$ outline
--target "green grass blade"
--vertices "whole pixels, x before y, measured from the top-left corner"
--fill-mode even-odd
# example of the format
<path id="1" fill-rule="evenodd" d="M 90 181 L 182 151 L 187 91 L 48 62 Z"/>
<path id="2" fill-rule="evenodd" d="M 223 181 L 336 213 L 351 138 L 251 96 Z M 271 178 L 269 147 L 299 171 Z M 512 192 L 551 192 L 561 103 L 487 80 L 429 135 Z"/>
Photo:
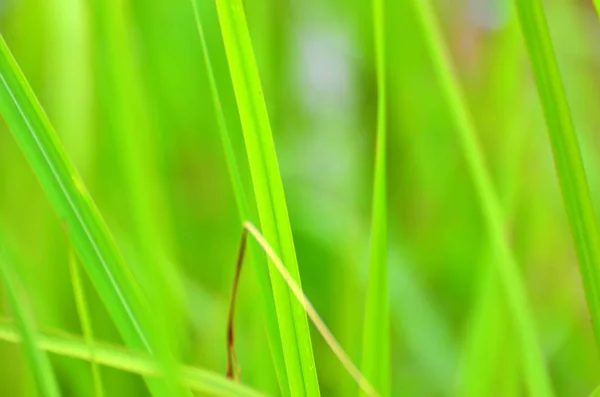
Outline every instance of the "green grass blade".
<path id="1" fill-rule="evenodd" d="M 266 107 L 264 100 L 259 76 L 241 0 L 217 0 L 217 8 L 226 52 L 241 120 L 260 219 L 265 236 L 281 257 L 296 281 L 300 281 L 298 266 L 284 192 Z M 273 270 L 269 267 L 280 331 L 288 380 L 292 395 L 320 395 L 307 319 L 305 311 L 299 303 L 291 299 L 287 287 Z"/>
<path id="2" fill-rule="evenodd" d="M 136 251 L 143 266 L 137 266 L 139 277 L 145 281 L 142 285 L 153 310 L 152 329 L 156 337 L 154 345 L 156 355 L 164 365 L 164 369 L 168 374 L 175 365 L 175 359 L 178 355 L 178 332 L 184 327 L 185 321 L 184 299 L 185 293 L 169 248 L 171 239 L 169 221 L 169 211 L 164 205 L 164 190 L 158 166 L 160 154 L 156 147 L 154 121 L 148 111 L 150 105 L 135 62 L 135 51 L 130 39 L 131 25 L 135 26 L 130 16 L 129 4 L 121 1 L 103 0 L 90 2 L 96 54 L 98 83 L 101 87 L 100 101 L 106 122 L 105 126 L 114 146 L 113 155 L 118 165 L 118 171 L 122 176 L 123 190 L 119 196 L 128 210 L 126 218 Z M 166 376 L 167 386 L 172 394 L 180 394 L 170 376 Z"/>
<path id="3" fill-rule="evenodd" d="M 206 67 L 209 82 L 209 86 L 216 115 L 219 132 L 225 156 L 229 174 L 236 199 L 236 203 L 240 217 L 246 220 L 250 213 L 250 207 L 243 185 L 242 180 L 227 125 L 226 118 L 224 114 L 213 68 L 205 36 L 198 4 L 198 0 L 190 0 L 193 8 L 195 21 L 200 41 L 203 59 Z"/>
<path id="4" fill-rule="evenodd" d="M 390 357 L 388 280 L 387 257 L 387 232 L 386 175 L 386 89 L 385 53 L 384 0 L 373 0 L 373 14 L 378 95 L 377 128 L 377 135 L 372 213 L 371 245 L 370 252 L 369 275 L 363 336 L 362 371 L 382 396 L 388 396 L 390 392 Z"/>
<path id="5" fill-rule="evenodd" d="M 63 333 L 38 332 L 34 334 L 40 348 L 47 352 L 66 357 L 88 361 L 96 360 L 100 365 L 144 376 L 159 377 L 161 367 L 146 354 L 102 343 L 96 343 L 91 346 L 83 339 Z M 224 396 L 257 397 L 264 395 L 243 385 L 229 380 L 222 375 L 182 365 L 179 369 L 179 381 L 185 386 L 195 391 L 209 395 Z M 4 318 L 0 323 L 0 340 L 13 343 L 20 343 L 22 339 L 16 327 Z"/>
<path id="6" fill-rule="evenodd" d="M 575 245 L 592 325 L 597 346 L 600 347 L 600 244 L 600 237 L 584 168 L 570 110 L 567 101 L 541 1 L 535 0 L 515 1 L 522 32 L 526 42 L 530 59 L 544 112 L 561 190 Z"/>
<path id="7" fill-rule="evenodd" d="M 496 394 L 508 397 L 516 394 L 521 381 L 521 372 L 518 366 L 518 352 L 516 342 L 509 336 L 513 329 L 509 312 L 492 262 L 497 259 L 492 244 L 487 244 L 477 279 L 478 286 L 474 298 L 473 308 L 468 321 L 457 385 L 457 395 L 466 397 Z M 488 134 L 502 137 L 503 142 L 495 148 L 497 153 L 501 153 L 498 162 L 497 186 L 506 223 L 510 225 L 517 207 L 519 186 L 521 180 L 520 167 L 523 163 L 524 152 L 531 134 L 526 133 L 531 129 L 532 104 L 535 99 L 528 89 L 523 96 L 523 87 L 519 80 L 524 49 L 522 45 L 516 15 L 512 14 L 500 34 L 498 43 L 491 61 L 493 65 L 491 72 L 494 84 L 490 94 L 490 102 L 495 104 L 493 115 L 495 121 Z M 499 116 L 503 118 L 501 122 L 496 121 Z"/>
<path id="8" fill-rule="evenodd" d="M 128 269 L 109 231 L 58 140 L 50 123 L 8 48 L 3 38 L 0 38 L 0 111 L 34 171 L 57 213 L 67 229 L 72 242 L 93 283 L 123 338 L 130 347 L 152 352 L 148 330 L 149 308 L 138 286 Z"/>
<path id="9" fill-rule="evenodd" d="M 354 364 L 335 337 L 326 325 L 306 296 L 299 285 L 293 278 L 281 260 L 268 242 L 254 226 L 249 222 L 245 222 L 240 247 L 237 266 L 241 270 L 246 244 L 247 234 L 250 234 L 257 242 L 270 259 L 272 267 L 277 271 L 298 302 L 302 305 L 308 316 L 323 338 L 342 364 L 348 373 L 352 376 L 359 386 L 361 392 L 370 397 L 375 397 L 379 396 L 378 392 L 375 390 L 369 381 Z"/>
<path id="10" fill-rule="evenodd" d="M 249 202 L 242 183 L 242 179 L 231 140 L 219 93 L 205 36 L 198 4 L 198 0 L 191 0 L 196 24 L 199 36 L 203 58 L 206 66 L 211 94 L 217 118 L 217 122 L 231 182 L 233 189 L 239 216 L 241 222 L 249 220 L 251 216 Z M 275 368 L 281 389 L 284 394 L 288 393 L 289 388 L 281 341 L 277 324 L 277 316 L 270 284 L 268 269 L 263 265 L 264 259 L 259 256 L 253 246 L 250 246 L 250 255 L 254 264 L 260 285 L 270 345 Z"/>
<path id="11" fill-rule="evenodd" d="M 94 340 L 93 331 L 83 284 L 76 255 L 72 249 L 69 256 L 69 267 L 71 279 L 73 286 L 75 301 L 79 319 L 84 337 L 84 339 L 90 348 L 94 345 Z M 90 361 L 93 385 L 96 397 L 100 397 L 104 396 L 100 370 L 96 360 L 94 351 L 92 349 L 92 357 Z"/>
<path id="12" fill-rule="evenodd" d="M 431 58 L 444 96 L 455 123 L 455 128 L 466 159 L 468 168 L 476 190 L 492 245 L 495 251 L 498 275 L 513 321 L 530 394 L 537 396 L 549 396 L 553 395 L 550 379 L 544 364 L 543 358 L 526 294 L 525 287 L 515 258 L 505 235 L 501 205 L 493 187 L 491 178 L 486 168 L 481 149 L 478 145 L 476 130 L 446 48 L 430 2 L 426 1 L 413 0 L 412 4 L 417 12 Z"/>
<path id="13" fill-rule="evenodd" d="M 54 376 L 51 364 L 45 352 L 39 349 L 37 342 L 37 336 L 34 330 L 34 323 L 33 319 L 22 301 L 24 293 L 19 283 L 17 274 L 13 268 L 14 262 L 9 259 L 4 247 L 0 247 L 0 272 L 10 306 L 14 316 L 17 327 L 14 333 L 20 336 L 23 341 L 23 346 L 37 385 L 38 392 L 45 397 L 55 397 L 60 396 L 58 385 Z"/>
<path id="14" fill-rule="evenodd" d="M 600 0 L 595 0 L 593 1 L 596 12 L 599 18 L 600 18 Z"/>

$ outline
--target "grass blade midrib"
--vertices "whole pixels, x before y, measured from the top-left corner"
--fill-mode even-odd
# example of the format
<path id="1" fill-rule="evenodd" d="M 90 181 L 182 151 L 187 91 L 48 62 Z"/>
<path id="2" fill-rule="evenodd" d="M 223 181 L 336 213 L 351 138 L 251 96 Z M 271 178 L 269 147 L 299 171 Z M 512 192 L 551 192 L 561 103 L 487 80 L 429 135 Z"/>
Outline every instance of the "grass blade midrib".
<path id="1" fill-rule="evenodd" d="M 78 209 L 74 204 L 73 198 L 56 168 L 50 158 L 33 126 L 18 101 L 14 93 L 8 83 L 4 74 L 3 70 L 0 70 L 0 80 L 13 101 L 13 103 L 26 125 L 32 138 L 33 138 L 39 151 L 42 155 L 47 166 L 51 171 L 53 177 L 58 185 L 63 196 L 69 205 L 86 237 L 109 280 L 114 290 L 122 302 L 125 310 L 130 318 L 133 326 L 145 347 L 149 349 L 150 347 L 145 335 L 142 331 L 139 324 L 133 315 L 132 311 L 113 275 L 91 234 Z M 22 73 L 15 62 L 11 66 L 15 67 L 20 76 L 17 76 L 19 83 L 26 87 L 25 94 L 31 102 L 37 104 L 37 100 L 30 96 L 27 82 L 22 77 Z M 77 179 L 73 179 L 80 194 L 84 200 L 87 194 L 82 183 Z M 74 170 L 66 164 L 65 155 L 57 150 L 57 155 L 63 159 L 63 165 L 69 174 L 74 175 Z M 38 114 L 43 123 L 45 128 L 51 130 L 51 127 L 44 114 Z M 11 57 L 10 53 L 3 39 L 0 41 L 1 51 Z M 61 147 L 56 140 L 50 137 L 53 145 L 56 148 Z M 10 58 L 5 58 L 10 62 Z"/>

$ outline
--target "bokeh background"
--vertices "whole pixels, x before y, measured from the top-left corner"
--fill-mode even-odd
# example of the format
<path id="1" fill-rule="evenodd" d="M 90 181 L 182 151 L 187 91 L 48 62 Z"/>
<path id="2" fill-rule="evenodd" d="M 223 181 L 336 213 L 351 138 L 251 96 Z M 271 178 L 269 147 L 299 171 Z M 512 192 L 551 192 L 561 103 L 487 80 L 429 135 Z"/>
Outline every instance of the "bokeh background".
<path id="1" fill-rule="evenodd" d="M 184 322 L 176 331 L 185 363 L 225 373 L 227 308 L 241 228 L 219 135 L 190 0 L 0 0 L 0 30 L 22 68 L 140 283 L 144 285 L 146 258 L 155 258 L 177 281 L 185 306 Z M 386 1 L 389 151 L 388 155 L 389 245 L 393 394 L 420 396 L 517 396 L 526 393 L 509 317 L 490 268 L 495 260 L 450 115 L 443 100 L 410 1 Z M 370 2 L 365 0 L 246 0 L 245 5 L 276 144 L 305 293 L 355 362 L 360 362 L 368 254 L 375 133 L 376 88 Z M 479 132 L 479 139 L 503 205 L 510 241 L 522 269 L 547 363 L 558 396 L 586 396 L 600 383 L 598 354 L 593 340 L 572 241 L 560 195 L 545 126 L 524 46 L 509 0 L 433 0 L 435 9 Z M 81 334 L 68 271 L 69 242 L 63 228 L 4 122 L 0 126 L 0 227 L 26 271 L 21 272 L 38 327 Z M 600 25 L 590 0 L 546 0 L 544 4 L 580 142 L 595 204 L 600 200 Z M 250 266 L 242 275 L 236 329 L 243 382 L 273 395 L 279 391 L 271 362 L 256 279 Z M 249 195 L 252 191 L 241 131 L 213 0 L 205 0 L 200 9 L 229 128 Z M 36 389 L 19 346 L 0 341 L 0 395 L 33 395 Z M 353 395 L 357 388 L 320 336 L 311 328 L 322 395 Z M 93 387 L 88 363 L 51 356 L 64 395 L 90 395 Z M 119 335 L 91 285 L 85 280 L 95 334 L 102 341 L 121 344 Z M 101 368 L 108 395 L 148 395 L 141 378 L 109 368 Z M 4 302 L 2 316 L 11 316 Z"/>

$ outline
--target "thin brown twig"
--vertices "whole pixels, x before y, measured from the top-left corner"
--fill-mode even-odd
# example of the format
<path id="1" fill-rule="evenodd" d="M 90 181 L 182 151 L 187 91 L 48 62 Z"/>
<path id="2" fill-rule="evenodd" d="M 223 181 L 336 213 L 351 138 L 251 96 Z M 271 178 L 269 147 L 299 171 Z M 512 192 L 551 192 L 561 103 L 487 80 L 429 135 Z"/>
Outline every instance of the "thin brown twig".
<path id="1" fill-rule="evenodd" d="M 235 350 L 234 335 L 234 328 L 235 306 L 236 299 L 240 276 L 247 244 L 247 229 L 243 228 L 237 258 L 230 300 L 228 317 L 227 340 L 228 351 L 227 364 L 227 378 L 234 379 L 234 366 L 236 369 L 236 380 L 239 380 L 241 372 L 241 368 L 238 364 L 237 357 Z"/>

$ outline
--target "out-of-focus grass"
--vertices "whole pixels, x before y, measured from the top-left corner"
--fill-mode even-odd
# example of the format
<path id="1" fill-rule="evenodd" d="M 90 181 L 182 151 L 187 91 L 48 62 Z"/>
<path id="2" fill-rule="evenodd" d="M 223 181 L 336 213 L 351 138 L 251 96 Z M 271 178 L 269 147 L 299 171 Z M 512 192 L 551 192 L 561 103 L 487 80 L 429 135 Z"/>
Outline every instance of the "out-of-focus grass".
<path id="1" fill-rule="evenodd" d="M 561 189 L 579 261 L 581 274 L 597 345 L 600 346 L 600 248 L 598 244 L 600 237 L 595 213 L 590 196 L 589 189 L 577 138 L 552 42 L 550 36 L 542 3 L 536 0 L 525 2 L 517 2 L 516 6 L 538 89 L 546 120 Z"/>
<path id="2" fill-rule="evenodd" d="M 93 328 L 92 329 L 91 319 L 86 296 L 76 255 L 72 249 L 69 259 L 69 267 L 73 288 L 76 307 L 84 339 L 90 348 L 94 343 Z M 92 355 L 90 362 L 92 374 L 95 397 L 101 397 L 104 395 L 100 371 L 93 349 L 91 349 Z"/>
<path id="3" fill-rule="evenodd" d="M 467 329 L 458 381 L 457 394 L 463 396 L 477 396 L 498 393 L 505 396 L 518 395 L 521 379 L 517 345 L 511 338 L 504 338 L 504 335 L 514 332 L 507 305 L 502 298 L 502 291 L 496 280 L 494 269 L 495 255 L 491 243 L 488 252 L 484 252 L 481 261 L 484 268 L 479 271 L 478 286 L 472 310 L 472 316 Z M 498 44 L 490 56 L 492 81 L 490 92 L 491 100 L 508 115 L 502 122 L 493 121 L 488 125 L 498 134 L 506 133 L 505 144 L 499 148 L 499 157 L 504 160 L 498 176 L 498 191 L 502 202 L 504 217 L 509 225 L 519 198 L 519 168 L 522 163 L 522 155 L 529 137 L 525 132 L 532 123 L 530 111 L 532 95 L 524 95 L 518 99 L 522 105 L 518 107 L 513 106 L 518 88 L 518 79 L 521 56 L 517 16 L 511 14 L 510 20 L 499 33 Z"/>
<path id="4" fill-rule="evenodd" d="M 413 1 L 422 23 L 422 27 L 440 83 L 442 91 L 454 120 L 460 143 L 466 158 L 468 170 L 474 184 L 494 251 L 498 278 L 502 288 L 513 323 L 524 368 L 526 382 L 532 395 L 549 396 L 553 394 L 549 375 L 546 369 L 524 285 L 515 257 L 506 238 L 501 206 L 485 164 L 478 142 L 474 123 L 445 47 L 430 2 Z"/>
<path id="5" fill-rule="evenodd" d="M 238 108 L 240 70 L 260 76 L 277 166 L 277 178 L 282 184 L 303 290 L 352 362 L 380 354 L 364 345 L 365 313 L 368 291 L 374 178 L 377 161 L 378 72 L 371 1 L 242 1 L 255 59 L 232 70 L 215 2 L 173 0 L 168 2 L 57 0 L 11 0 L 0 4 L 0 30 L 47 115 L 66 154 L 88 190 L 132 272 L 153 316 L 147 331 L 161 332 L 171 352 L 172 384 L 184 365 L 182 386 L 200 394 L 303 394 L 290 380 L 283 351 L 298 347 L 289 343 L 273 348 L 280 331 L 273 298 L 265 256 L 253 242 L 249 258 L 255 270 L 243 274 L 238 297 L 235 337 L 243 387 L 225 380 L 227 311 L 241 220 L 259 224 L 255 164 L 248 161 L 243 114 L 249 107 Z M 498 258 L 460 140 L 456 137 L 456 114 L 448 105 L 422 24 L 413 2 L 386 1 L 383 15 L 387 101 L 387 181 L 385 221 L 388 230 L 390 395 L 524 395 L 536 377 L 526 370 L 514 320 L 495 271 Z M 468 109 L 490 184 L 494 187 L 506 242 L 519 267 L 543 361 L 557 395 L 588 395 L 597 387 L 600 368 L 569 226 L 546 127 L 515 6 L 525 7 L 536 2 L 501 0 L 431 0 L 440 32 L 433 45 L 445 47 Z M 0 123 L 0 225 L 19 260 L 18 275 L 37 326 L 36 338 L 47 352 L 62 394 L 93 395 L 94 389 L 93 362 L 99 365 L 105 395 L 148 395 L 145 379 L 160 383 L 160 366 L 126 341 L 88 270 L 90 265 L 82 256 L 82 281 L 94 334 L 93 350 L 86 341 L 69 275 L 70 242 L 29 161 L 10 132 L 11 123 Z M 600 23 L 592 3 L 579 0 L 549 0 L 543 2 L 594 205 L 600 202 L 598 184 L 600 147 L 594 133 L 600 123 L 598 85 Z M 38 386 L 12 321 L 7 329 L 0 325 L 0 380 L 5 380 L 0 395 L 31 395 Z M 321 395 L 356 395 L 357 385 L 311 325 L 310 337 Z M 206 53 L 199 38 L 192 3 L 201 19 Z M 8 317 L 14 314 L 7 299 L 0 309 Z M 281 256 L 278 239 L 266 238 Z M 72 338 L 57 331 L 81 335 L 69 349 Z M 209 53 L 214 81 L 206 64 Z M 276 174 L 270 164 L 264 174 Z"/>
<path id="6" fill-rule="evenodd" d="M 369 279 L 367 289 L 362 358 L 362 370 L 364 374 L 373 384 L 376 390 L 383 396 L 388 396 L 390 392 L 390 370 L 389 366 L 390 346 L 388 279 L 387 208 L 387 113 L 385 25 L 386 2 L 382 0 L 373 0 L 373 13 L 374 41 L 377 81 L 377 126 L 372 213 L 372 221 L 370 241 Z"/>
<path id="7" fill-rule="evenodd" d="M 69 335 L 45 334 L 35 334 L 31 335 L 39 340 L 39 348 L 57 355 L 69 357 L 87 361 L 96 360 L 104 366 L 116 368 L 123 371 L 155 377 L 160 374 L 160 365 L 144 355 L 113 346 L 96 344 L 91 346 L 86 342 L 78 338 Z M 230 381 L 219 375 L 189 367 L 184 367 L 179 369 L 180 382 L 192 390 L 218 396 L 262 396 L 262 394 L 237 383 Z M 15 343 L 21 342 L 21 337 L 15 326 L 9 322 L 3 320 L 0 324 L 0 339 Z"/>
<path id="8" fill-rule="evenodd" d="M 37 335 L 35 334 L 33 318 L 29 312 L 24 301 L 24 293 L 18 279 L 17 273 L 13 267 L 15 265 L 6 252 L 6 248 L 3 241 L 0 241 L 0 274 L 7 293 L 10 304 L 17 328 L 29 361 L 29 365 L 34 375 L 38 392 L 43 396 L 48 397 L 56 397 L 60 395 L 58 385 L 51 365 L 46 353 L 39 348 L 38 344 Z"/>

